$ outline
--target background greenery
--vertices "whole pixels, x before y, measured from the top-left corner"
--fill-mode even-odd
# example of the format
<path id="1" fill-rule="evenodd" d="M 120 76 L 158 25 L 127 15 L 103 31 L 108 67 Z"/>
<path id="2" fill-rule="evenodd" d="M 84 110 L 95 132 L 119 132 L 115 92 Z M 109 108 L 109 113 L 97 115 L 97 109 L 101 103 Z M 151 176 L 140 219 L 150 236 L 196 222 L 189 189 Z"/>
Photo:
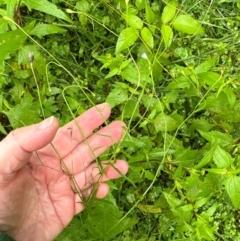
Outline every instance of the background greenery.
<path id="1" fill-rule="evenodd" d="M 106 101 L 113 107 L 111 120 L 120 119 L 126 122 L 128 131 L 124 139 L 101 158 L 120 158 L 128 160 L 130 167 L 128 175 L 115 182 L 110 182 L 111 192 L 104 200 L 96 200 L 92 197 L 86 200 L 86 210 L 75 217 L 72 222 L 56 240 L 60 241 L 81 240 L 150 240 L 176 241 L 209 240 L 240 240 L 239 208 L 240 204 L 240 161 L 239 157 L 240 115 L 239 48 L 240 4 L 238 0 L 185 0 L 181 1 L 141 0 L 130 1 L 108 0 L 93 1 L 87 0 L 21 0 L 0 0 L 0 130 L 2 139 L 12 129 L 37 122 L 54 114 L 62 125 L 94 105 Z M 29 56 L 34 55 L 34 61 L 29 63 Z"/>

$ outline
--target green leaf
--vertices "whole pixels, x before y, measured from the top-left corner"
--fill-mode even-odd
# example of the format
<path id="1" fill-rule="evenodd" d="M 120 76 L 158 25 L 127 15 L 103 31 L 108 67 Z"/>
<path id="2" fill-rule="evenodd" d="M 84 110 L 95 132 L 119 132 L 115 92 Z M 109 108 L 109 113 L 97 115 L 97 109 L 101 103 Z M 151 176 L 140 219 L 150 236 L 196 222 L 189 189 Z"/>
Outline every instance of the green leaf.
<path id="1" fill-rule="evenodd" d="M 137 5 L 138 10 L 142 10 L 145 6 L 145 1 L 147 0 L 136 0 L 135 3 L 136 7 Z"/>
<path id="2" fill-rule="evenodd" d="M 96 199 L 92 201 L 93 202 L 87 205 L 91 206 L 88 209 L 88 218 L 84 221 L 88 223 L 87 228 L 89 232 L 89 237 L 93 240 L 111 240 L 119 233 L 123 231 L 131 226 L 137 222 L 133 220 L 128 218 L 121 219 L 123 213 L 119 209 L 117 205 L 115 200 L 111 194 L 108 194 L 104 199 L 100 200 Z"/>
<path id="3" fill-rule="evenodd" d="M 55 17 L 58 18 L 62 19 L 68 22 L 72 23 L 72 21 L 62 10 L 58 9 L 56 5 L 46 0 L 24 0 L 25 3 L 29 9 L 33 9 L 46 13 Z"/>
<path id="4" fill-rule="evenodd" d="M 142 20 L 138 17 L 132 14 L 127 14 L 129 15 L 123 15 L 123 18 L 126 20 L 127 24 L 128 25 L 134 29 L 142 29 L 143 25 L 143 24 Z"/>
<path id="5" fill-rule="evenodd" d="M 165 7 L 164 7 L 161 19 L 163 20 L 161 21 L 165 24 L 172 20 L 174 18 L 176 11 L 176 1 L 169 1 Z"/>
<path id="6" fill-rule="evenodd" d="M 7 133 L 2 124 L 0 122 L 0 133 L 4 133 L 2 134 L 7 135 Z"/>
<path id="7" fill-rule="evenodd" d="M 135 43 L 135 42 L 138 38 L 138 31 L 130 27 L 125 29 L 120 33 L 120 34 L 117 41 L 116 48 L 116 54 L 126 49 Z"/>
<path id="8" fill-rule="evenodd" d="M 127 67 L 122 70 L 120 74 L 121 74 L 122 78 L 129 82 L 130 83 L 136 85 L 140 85 L 142 88 L 143 84 L 143 82 L 142 84 L 140 80 L 139 82 L 138 72 L 135 67 L 131 64 L 130 63 Z"/>
<path id="9" fill-rule="evenodd" d="M 141 32 L 141 36 L 146 44 L 151 48 L 153 48 L 154 42 L 152 33 L 148 28 L 144 27 Z"/>
<path id="10" fill-rule="evenodd" d="M 126 118 L 131 118 L 135 117 L 140 116 L 139 111 L 139 105 L 138 101 L 132 98 L 130 99 L 129 99 L 124 107 L 123 112 L 123 117 Z"/>
<path id="11" fill-rule="evenodd" d="M 196 74 L 208 72 L 214 65 L 216 63 L 216 59 L 212 58 L 214 59 L 209 59 L 206 61 L 198 65 L 198 66 L 192 71 Z"/>
<path id="12" fill-rule="evenodd" d="M 118 105 L 119 104 L 124 102 L 128 100 L 128 91 L 124 89 L 117 85 L 116 86 L 109 94 L 106 99 L 106 102 L 110 104 L 112 108 Z"/>
<path id="13" fill-rule="evenodd" d="M 30 33 L 31 35 L 35 35 L 41 38 L 42 37 L 46 35 L 54 34 L 59 33 L 65 33 L 66 31 L 66 30 L 55 25 L 49 24 L 38 23 Z"/>
<path id="14" fill-rule="evenodd" d="M 4 20 L 6 19 L 1 18 L 0 21 L 0 34 L 7 32 L 8 28 L 8 21 Z"/>
<path id="15" fill-rule="evenodd" d="M 200 34 L 204 33 L 204 31 L 200 23 L 192 17 L 190 15 L 184 14 L 180 14 L 182 15 L 178 15 L 174 20 L 172 24 L 173 24 L 174 29 L 178 30 L 177 31 L 189 34 Z"/>
<path id="16" fill-rule="evenodd" d="M 240 177 L 236 176 L 233 176 L 229 178 L 225 181 L 225 187 L 228 194 L 231 200 L 233 205 L 235 208 L 239 208 L 240 206 Z"/>
<path id="17" fill-rule="evenodd" d="M 230 154 L 224 150 L 219 146 L 217 146 L 213 154 L 213 159 L 214 163 L 218 166 L 216 167 L 222 168 L 226 168 L 230 167 L 230 166 L 233 162 L 234 161 Z"/>
<path id="18" fill-rule="evenodd" d="M 105 79 L 107 79 L 119 74 L 119 68 L 116 68 L 112 70 L 105 76 Z"/>
<path id="19" fill-rule="evenodd" d="M 152 24 L 155 19 L 155 17 L 154 13 L 151 8 L 149 4 L 149 2 L 148 4 L 146 0 L 145 9 L 146 15 L 146 19 L 147 23 Z"/>
<path id="20" fill-rule="evenodd" d="M 223 90 L 227 96 L 230 109 L 233 109 L 236 103 L 236 94 L 235 96 L 234 92 L 232 88 L 224 88 L 224 90 Z"/>
<path id="21" fill-rule="evenodd" d="M 223 133 L 216 131 L 212 131 L 206 132 L 198 130 L 202 137 L 209 141 L 212 145 L 217 144 L 221 145 L 219 146 L 223 146 L 232 145 L 233 143 L 233 139 L 231 135 L 224 133 Z"/>
<path id="22" fill-rule="evenodd" d="M 196 74 L 198 75 L 199 79 L 202 79 L 204 83 L 205 83 L 210 86 L 211 86 L 212 89 L 219 87 L 220 87 L 220 86 L 223 82 L 224 78 L 219 74 L 214 72 L 204 72 Z"/>
<path id="23" fill-rule="evenodd" d="M 177 129 L 179 125 L 178 121 L 177 121 L 171 117 L 164 114 L 159 114 L 155 119 L 154 126 L 157 132 L 162 131 L 166 131 L 164 130 L 171 131 L 175 130 Z"/>
<path id="24" fill-rule="evenodd" d="M 24 34 L 20 29 L 5 33 L 4 33 L 0 35 L 0 61 L 2 61 L 10 54 L 16 51 L 20 46 L 27 38 L 26 34 Z M 28 33 L 30 31 L 31 31 L 34 25 L 34 22 L 32 22 L 23 29 Z"/>
<path id="25" fill-rule="evenodd" d="M 195 167 L 197 169 L 198 169 L 204 166 L 209 163 L 212 159 L 214 150 L 216 149 L 216 146 L 215 145 L 213 146 L 212 147 L 209 151 L 208 150 L 206 154 L 204 154 L 204 156 L 200 161 Z"/>
<path id="26" fill-rule="evenodd" d="M 172 28 L 167 25 L 163 24 L 161 30 L 161 31 L 165 45 L 166 49 L 167 48 L 171 45 L 173 37 L 173 33 Z"/>

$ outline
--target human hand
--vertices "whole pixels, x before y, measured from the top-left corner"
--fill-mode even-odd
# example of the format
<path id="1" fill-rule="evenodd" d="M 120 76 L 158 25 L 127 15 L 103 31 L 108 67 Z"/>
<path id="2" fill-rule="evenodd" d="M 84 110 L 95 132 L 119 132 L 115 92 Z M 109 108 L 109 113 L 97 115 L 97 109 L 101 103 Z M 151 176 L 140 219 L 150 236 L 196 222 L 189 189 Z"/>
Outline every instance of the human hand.
<path id="1" fill-rule="evenodd" d="M 122 137 L 124 125 L 121 121 L 116 121 L 102 128 L 95 133 L 92 132 L 105 122 L 104 121 L 110 116 L 110 108 L 108 104 L 104 103 L 90 109 L 75 120 L 60 128 L 56 118 L 51 117 L 38 124 L 20 128 L 11 132 L 0 144 L 0 231 L 3 231 L 18 241 L 49 241 L 54 239 L 69 223 L 74 215 L 82 211 L 84 207 L 79 194 L 74 192 L 71 186 L 71 181 L 66 172 L 71 173 L 80 191 L 86 188 L 86 184 L 99 181 L 100 173 L 97 164 L 92 161 Z M 126 174 L 128 167 L 127 162 L 120 160 L 116 160 L 114 167 L 103 163 L 104 172 L 98 185 L 97 198 L 102 198 L 107 195 L 109 188 L 104 182 L 108 180 L 120 177 L 119 172 Z M 89 194 L 91 191 L 91 185 L 89 185 Z"/>

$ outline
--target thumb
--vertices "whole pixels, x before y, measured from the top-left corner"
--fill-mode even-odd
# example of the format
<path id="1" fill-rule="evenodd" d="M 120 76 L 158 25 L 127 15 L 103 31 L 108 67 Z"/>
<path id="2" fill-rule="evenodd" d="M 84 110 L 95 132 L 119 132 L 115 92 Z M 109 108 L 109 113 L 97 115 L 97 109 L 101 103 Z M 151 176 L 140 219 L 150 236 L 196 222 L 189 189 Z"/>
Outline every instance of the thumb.
<path id="1" fill-rule="evenodd" d="M 4 139 L 0 143 L 0 174 L 10 174 L 17 171 L 27 164 L 33 152 L 44 147 L 52 141 L 57 131 L 58 127 L 58 123 L 57 119 L 52 116 L 37 124 L 32 125 L 20 128 L 13 131 Z"/>

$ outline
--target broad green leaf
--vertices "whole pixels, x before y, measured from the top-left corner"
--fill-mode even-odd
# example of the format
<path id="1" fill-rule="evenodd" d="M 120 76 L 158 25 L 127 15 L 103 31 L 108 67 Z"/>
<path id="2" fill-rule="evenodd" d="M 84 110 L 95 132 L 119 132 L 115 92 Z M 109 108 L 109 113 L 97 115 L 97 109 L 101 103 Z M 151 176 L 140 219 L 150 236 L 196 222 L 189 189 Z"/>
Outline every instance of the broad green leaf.
<path id="1" fill-rule="evenodd" d="M 201 200 L 196 201 L 194 205 L 194 209 L 197 209 L 203 206 L 207 203 L 210 198 L 211 197 L 205 197 L 203 198 L 199 199 Z"/>
<path id="2" fill-rule="evenodd" d="M 129 15 L 123 15 L 123 17 L 127 23 L 127 25 L 128 25 L 134 29 L 142 29 L 143 25 L 143 24 L 142 20 L 138 17 L 132 14 L 127 14 Z"/>
<path id="3" fill-rule="evenodd" d="M 181 77 L 175 79 L 170 82 L 166 88 L 167 89 L 180 89 L 189 88 L 191 86 L 191 82 L 188 80 L 190 79 L 185 76 L 181 76 Z"/>
<path id="4" fill-rule="evenodd" d="M 58 18 L 62 19 L 68 22 L 72 23 L 72 21 L 62 10 L 58 9 L 56 5 L 46 0 L 24 0 L 25 3 L 29 9 L 33 9 L 46 13 L 55 17 Z"/>
<path id="5" fill-rule="evenodd" d="M 120 74 L 121 74 L 122 78 L 129 82 L 129 83 L 133 84 L 137 86 L 138 85 L 142 87 L 143 85 L 144 84 L 140 81 L 137 69 L 131 64 L 130 64 L 122 70 Z"/>
<path id="6" fill-rule="evenodd" d="M 161 19 L 163 20 L 161 21 L 165 24 L 172 20 L 174 18 L 176 11 L 176 1 L 172 0 L 174 1 L 169 1 L 165 7 L 164 7 Z"/>
<path id="7" fill-rule="evenodd" d="M 173 32 L 171 27 L 167 25 L 163 24 L 161 30 L 161 31 L 165 45 L 166 49 L 167 48 L 171 45 L 173 37 Z"/>
<path id="8" fill-rule="evenodd" d="M 92 201 L 92 203 L 88 209 L 88 218 L 83 222 L 88 222 L 87 228 L 89 232 L 89 237 L 92 240 L 111 240 L 119 233 L 123 231 L 131 226 L 137 222 L 125 217 L 122 221 L 121 219 L 123 212 L 119 210 L 115 200 L 111 194 L 104 198 L 104 199 L 100 200 L 96 199 Z"/>
<path id="9" fill-rule="evenodd" d="M 202 117 L 203 118 L 195 119 L 193 120 L 190 127 L 190 131 L 199 130 L 207 132 L 208 131 L 212 129 L 215 125 L 216 124 L 210 124 L 207 120 Z"/>
<path id="10" fill-rule="evenodd" d="M 136 100 L 132 98 L 130 99 L 129 99 L 124 107 L 123 112 L 123 117 L 127 118 L 131 118 L 139 116 L 142 116 L 139 113 L 139 102 Z"/>
<path id="11" fill-rule="evenodd" d="M 118 105 L 119 104 L 124 102 L 128 100 L 128 91 L 124 89 L 117 85 L 116 86 L 109 94 L 106 99 L 106 102 L 110 104 L 112 108 Z"/>
<path id="12" fill-rule="evenodd" d="M 137 5 L 138 10 L 142 10 L 145 6 L 145 4 L 146 0 L 136 0 L 135 3 L 136 7 Z"/>
<path id="13" fill-rule="evenodd" d="M 116 48 L 116 54 L 126 49 L 135 43 L 135 42 L 138 38 L 138 31 L 130 27 L 125 29 L 120 33 L 120 34 L 117 41 Z"/>
<path id="14" fill-rule="evenodd" d="M 163 193 L 163 194 L 166 200 L 170 207 L 175 208 L 181 206 L 183 204 L 182 200 L 179 199 L 175 197 L 171 194 L 164 192 Z"/>
<path id="15" fill-rule="evenodd" d="M 200 161 L 195 167 L 197 169 L 198 169 L 208 164 L 212 159 L 214 151 L 216 148 L 216 147 L 214 144 L 211 149 L 209 151 L 208 150 L 206 154 L 204 154 L 204 156 Z"/>
<path id="16" fill-rule="evenodd" d="M 160 114 L 155 118 L 154 125 L 154 126 L 157 132 L 162 131 L 172 131 L 177 129 L 180 123 L 171 117 L 164 114 Z"/>
<path id="17" fill-rule="evenodd" d="M 192 17 L 190 15 L 184 14 L 180 14 L 182 15 L 179 15 L 174 19 L 172 24 L 174 28 L 175 29 L 180 32 L 186 33 L 189 34 L 200 34 L 204 33 L 204 31 L 200 23 Z"/>
<path id="18" fill-rule="evenodd" d="M 141 36 L 145 43 L 151 48 L 153 48 L 154 42 L 152 32 L 146 27 L 144 27 L 141 32 Z"/>
<path id="19" fill-rule="evenodd" d="M 75 99 L 71 97 L 67 96 L 65 97 L 66 99 L 68 104 L 72 110 L 74 110 L 78 109 L 79 105 L 79 104 L 78 100 Z"/>
<path id="20" fill-rule="evenodd" d="M 223 82 L 224 78 L 219 74 L 214 72 L 201 72 L 203 73 L 198 73 L 197 75 L 199 79 L 203 79 L 201 80 L 208 85 L 213 89 L 220 87 Z"/>
<path id="21" fill-rule="evenodd" d="M 219 144 L 221 146 L 225 146 L 233 144 L 233 137 L 231 135 L 224 133 L 223 133 L 216 131 L 212 131 L 206 132 L 198 130 L 202 137 L 209 141 L 212 145 L 217 144 Z"/>
<path id="22" fill-rule="evenodd" d="M 155 17 L 154 13 L 149 4 L 149 3 L 146 2 L 145 6 L 146 18 L 147 23 L 152 24 L 155 19 Z"/>
<path id="23" fill-rule="evenodd" d="M 227 96 L 230 109 L 233 109 L 235 105 L 236 101 L 236 94 L 235 96 L 234 92 L 232 88 L 224 88 L 224 90 L 223 90 Z"/>
<path id="24" fill-rule="evenodd" d="M 57 25 L 48 24 L 38 23 L 30 33 L 31 35 L 35 35 L 39 37 L 42 37 L 46 35 L 54 34 L 58 33 L 62 33 L 66 32 L 66 30 L 57 26 Z"/>
<path id="25" fill-rule="evenodd" d="M 240 177 L 236 176 L 231 176 L 233 177 L 229 177 L 225 182 L 225 187 L 228 194 L 235 208 L 239 208 L 240 206 Z"/>
<path id="26" fill-rule="evenodd" d="M 155 176 L 154 175 L 153 173 L 147 170 L 144 171 L 145 176 L 148 180 L 153 181 Z"/>
<path id="27" fill-rule="evenodd" d="M 216 62 L 216 59 L 212 58 L 214 59 L 209 59 L 206 61 L 198 65 L 198 66 L 192 71 L 196 74 L 208 72 Z"/>
<path id="28" fill-rule="evenodd" d="M 7 32 L 8 28 L 8 23 L 5 19 L 1 18 L 0 21 L 0 34 Z"/>
<path id="29" fill-rule="evenodd" d="M 0 62 L 4 60 L 8 55 L 16 51 L 27 38 L 26 34 L 24 34 L 20 29 L 5 33 L 4 33 L 0 35 Z M 31 31 L 34 25 L 34 22 L 32 22 L 23 29 L 28 33 Z"/>
<path id="30" fill-rule="evenodd" d="M 76 6 L 75 4 L 76 9 L 82 12 L 87 13 L 91 8 L 90 3 L 86 0 L 79 0 L 81 1 L 77 1 Z"/>
<path id="31" fill-rule="evenodd" d="M 213 154 L 213 160 L 217 167 L 222 168 L 226 168 L 230 167 L 230 166 L 233 162 L 234 161 L 230 154 L 224 150 L 219 146 L 217 146 Z"/>
<path id="32" fill-rule="evenodd" d="M 207 224 L 205 224 L 207 223 L 203 221 L 197 225 L 197 227 L 198 233 L 201 238 L 201 240 L 204 239 L 202 240 L 212 241 L 216 240 L 215 235 L 214 237 L 213 231 L 209 225 Z"/>

